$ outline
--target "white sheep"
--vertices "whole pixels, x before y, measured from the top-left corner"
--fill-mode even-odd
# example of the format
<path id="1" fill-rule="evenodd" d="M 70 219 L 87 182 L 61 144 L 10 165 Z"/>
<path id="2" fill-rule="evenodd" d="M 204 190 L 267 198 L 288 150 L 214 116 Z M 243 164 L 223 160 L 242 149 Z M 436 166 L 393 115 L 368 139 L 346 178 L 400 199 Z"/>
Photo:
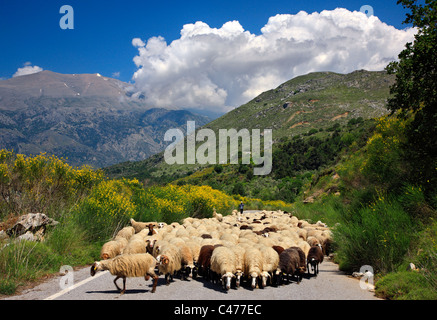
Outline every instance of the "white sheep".
<path id="1" fill-rule="evenodd" d="M 158 224 L 157 222 L 137 222 L 132 218 L 131 217 L 130 222 L 132 226 L 135 230 L 136 233 L 140 232 L 142 230 L 147 228 L 149 224 L 153 224 L 156 228 Z"/>
<path id="2" fill-rule="evenodd" d="M 230 248 L 222 246 L 215 248 L 212 254 L 211 259 L 211 265 L 210 270 L 216 273 L 220 278 L 226 290 L 229 290 L 231 286 L 231 281 L 235 276 L 236 268 L 236 264 L 235 253 Z"/>
<path id="3" fill-rule="evenodd" d="M 104 260 L 113 258 L 121 254 L 125 248 L 127 246 L 128 242 L 125 238 L 121 237 L 116 237 L 115 239 L 107 242 L 102 246 L 100 255 L 101 259 L 105 259 Z"/>
<path id="4" fill-rule="evenodd" d="M 114 280 L 114 284 L 121 294 L 124 294 L 126 290 L 126 277 L 143 277 L 144 275 L 146 281 L 150 279 L 150 275 L 153 279 L 153 287 L 151 292 L 154 293 L 156 289 L 158 278 L 154 271 L 157 261 L 151 255 L 146 253 L 146 254 L 123 255 L 107 260 L 96 261 L 92 266 L 90 272 L 91 276 L 94 276 L 97 271 L 109 270 L 111 274 L 117 276 Z M 116 282 L 119 278 L 123 278 L 123 289 L 119 288 Z"/>
<path id="5" fill-rule="evenodd" d="M 276 270 L 278 266 L 279 262 L 279 256 L 277 252 L 271 247 L 264 246 L 260 246 L 259 249 L 262 255 L 263 260 L 261 276 L 262 284 L 264 288 L 267 284 L 269 278 L 271 280 L 273 274 Z"/>
<path id="6" fill-rule="evenodd" d="M 124 238 L 129 241 L 129 240 L 135 233 L 135 229 L 133 227 L 129 226 L 123 228 L 117 233 L 116 237 L 120 237 Z"/>
<path id="7" fill-rule="evenodd" d="M 130 241 L 127 244 L 123 251 L 123 254 L 129 254 L 146 253 L 147 251 L 146 242 L 141 238 L 136 238 L 132 237 Z"/>
<path id="8" fill-rule="evenodd" d="M 174 273 L 182 269 L 182 257 L 180 251 L 178 247 L 172 244 L 161 245 L 160 254 L 156 258 L 158 265 L 158 272 L 165 275 L 166 285 L 170 285 L 170 282 L 173 278 Z"/>
<path id="9" fill-rule="evenodd" d="M 253 247 L 250 247 L 246 249 L 245 254 L 245 258 L 244 262 L 245 266 L 245 273 L 251 280 L 251 286 L 253 289 L 256 288 L 257 284 L 257 279 L 261 274 L 263 267 L 263 259 L 261 253 L 258 249 Z"/>

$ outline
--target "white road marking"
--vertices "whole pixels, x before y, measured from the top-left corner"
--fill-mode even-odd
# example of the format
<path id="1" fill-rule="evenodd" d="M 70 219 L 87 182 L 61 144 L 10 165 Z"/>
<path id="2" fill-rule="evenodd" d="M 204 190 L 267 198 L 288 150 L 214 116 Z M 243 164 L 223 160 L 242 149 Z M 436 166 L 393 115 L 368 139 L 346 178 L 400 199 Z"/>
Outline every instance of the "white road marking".
<path id="1" fill-rule="evenodd" d="M 109 271 L 105 271 L 97 274 L 93 277 L 89 277 L 69 287 L 62 290 L 55 294 L 44 299 L 45 300 L 53 300 L 69 292 L 70 291 L 75 289 L 84 284 L 101 276 L 109 273 Z"/>

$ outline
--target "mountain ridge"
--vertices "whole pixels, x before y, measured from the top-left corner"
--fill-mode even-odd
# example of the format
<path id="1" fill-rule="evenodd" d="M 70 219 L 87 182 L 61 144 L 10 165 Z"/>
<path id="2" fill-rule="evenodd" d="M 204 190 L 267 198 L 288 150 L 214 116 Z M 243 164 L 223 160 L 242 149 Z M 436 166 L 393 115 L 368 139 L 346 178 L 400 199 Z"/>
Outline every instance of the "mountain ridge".
<path id="1" fill-rule="evenodd" d="M 66 75 L 48 71 L 37 73 L 0 81 L 0 146 L 25 154 L 51 153 L 67 159 L 70 164 L 78 166 L 86 164 L 95 167 L 103 167 L 126 161 L 135 161 L 142 160 L 164 149 L 167 144 L 163 139 L 165 132 L 172 127 L 185 129 L 187 121 L 194 120 L 202 124 L 209 122 L 210 118 L 171 106 L 165 109 L 146 105 L 141 96 L 133 91 L 133 86 L 118 80 L 95 74 L 78 74 Z"/>

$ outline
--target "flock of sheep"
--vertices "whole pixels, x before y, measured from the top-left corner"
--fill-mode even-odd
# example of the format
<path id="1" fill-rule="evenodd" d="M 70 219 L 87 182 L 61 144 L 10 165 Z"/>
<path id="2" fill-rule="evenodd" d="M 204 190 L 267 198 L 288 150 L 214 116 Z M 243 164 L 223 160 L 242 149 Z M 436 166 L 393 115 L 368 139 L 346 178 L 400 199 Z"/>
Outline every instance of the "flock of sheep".
<path id="1" fill-rule="evenodd" d="M 237 288 L 243 283 L 249 283 L 253 289 L 269 285 L 278 286 L 293 277 L 300 283 L 303 274 L 311 269 L 314 274 L 318 274 L 318 264 L 322 263 L 324 255 L 328 253 L 332 237 L 326 225 L 319 221 L 315 224 L 311 224 L 286 212 L 278 211 L 264 211 L 242 214 L 234 210 L 231 215 L 225 216 L 214 212 L 213 217 L 208 219 L 186 218 L 181 225 L 176 222 L 168 225 L 161 222 L 137 222 L 131 218 L 131 225 L 120 230 L 113 239 L 102 246 L 101 253 L 102 260 L 94 263 L 91 268 L 92 277 L 97 271 L 109 270 L 111 274 L 116 276 L 113 283 L 122 294 L 126 291 L 126 277 L 138 277 L 153 278 L 152 294 L 156 289 L 159 274 L 164 274 L 167 286 L 176 274 L 183 279 L 200 276 L 208 280 L 221 283 L 224 289 L 229 290 L 232 286 Z M 116 282 L 119 278 L 123 278 L 123 289 L 120 289 Z"/>

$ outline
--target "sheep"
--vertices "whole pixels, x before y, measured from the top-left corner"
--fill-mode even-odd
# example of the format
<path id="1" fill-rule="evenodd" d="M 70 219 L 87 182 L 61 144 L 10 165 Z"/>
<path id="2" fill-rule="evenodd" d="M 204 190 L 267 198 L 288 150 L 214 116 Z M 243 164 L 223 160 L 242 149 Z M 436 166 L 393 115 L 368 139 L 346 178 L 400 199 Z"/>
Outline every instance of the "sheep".
<path id="1" fill-rule="evenodd" d="M 110 274 L 117 276 L 113 281 L 116 287 L 120 292 L 120 294 L 124 294 L 126 290 L 126 277 L 144 277 L 146 281 L 152 276 L 153 280 L 152 294 L 156 291 L 156 289 L 158 278 L 154 271 L 157 261 L 150 254 L 146 253 L 147 254 L 141 254 L 123 255 L 107 260 L 96 261 L 91 267 L 90 272 L 91 276 L 95 275 L 97 271 L 109 270 Z M 119 278 L 123 278 L 123 289 L 120 289 L 116 282 Z"/>
<path id="2" fill-rule="evenodd" d="M 282 252 L 279 257 L 279 263 L 274 275 L 273 282 L 276 285 L 281 284 L 283 276 L 287 276 L 287 281 L 289 281 L 289 276 L 295 276 L 296 271 L 299 267 L 299 263 L 300 259 L 298 251 L 293 249 L 287 249 Z M 300 281 L 299 276 L 298 278 L 298 284 Z"/>
<path id="3" fill-rule="evenodd" d="M 183 280 L 189 277 L 193 277 L 193 273 L 197 275 L 197 268 L 194 264 L 193 255 L 190 249 L 186 244 L 184 241 L 183 243 L 174 244 L 179 248 L 179 249 L 181 257 L 181 276 L 182 280 Z"/>
<path id="4" fill-rule="evenodd" d="M 272 247 L 278 254 L 279 256 L 284 250 L 285 249 L 281 246 L 276 246 L 276 245 Z"/>
<path id="5" fill-rule="evenodd" d="M 308 243 L 311 247 L 320 244 L 319 240 L 315 237 L 313 236 L 309 236 L 306 241 L 308 242 Z"/>
<path id="6" fill-rule="evenodd" d="M 244 276 L 245 265 L 244 264 L 245 249 L 244 246 L 240 245 L 236 245 L 229 248 L 234 252 L 235 256 L 235 268 L 236 270 L 235 275 L 236 285 L 237 289 L 240 286 L 242 277 Z"/>
<path id="7" fill-rule="evenodd" d="M 123 228 L 117 233 L 116 237 L 120 237 L 124 238 L 129 241 L 129 240 L 135 233 L 135 229 L 133 227 L 129 226 Z"/>
<path id="8" fill-rule="evenodd" d="M 259 248 L 263 258 L 263 262 L 262 264 L 263 266 L 261 274 L 261 279 L 262 287 L 268 286 L 267 285 L 268 278 L 269 279 L 271 279 L 273 272 L 277 269 L 279 262 L 279 255 L 272 247 L 262 246 Z"/>
<path id="9" fill-rule="evenodd" d="M 300 274 L 305 274 L 306 270 L 306 255 L 304 251 L 299 247 L 298 246 L 294 246 L 287 249 L 292 249 L 297 250 L 300 259 L 299 262 L 298 270 L 295 271 Z"/>
<path id="10" fill-rule="evenodd" d="M 125 238 L 121 237 L 116 237 L 115 239 L 107 242 L 102 246 L 100 255 L 101 259 L 105 260 L 109 259 L 114 258 L 122 253 L 128 243 L 128 242 Z"/>
<path id="11" fill-rule="evenodd" d="M 146 253 L 147 251 L 146 242 L 143 240 L 139 238 L 132 238 L 127 244 L 123 251 L 123 254 L 133 254 Z"/>
<path id="12" fill-rule="evenodd" d="M 309 265 L 311 265 L 312 269 L 313 272 L 316 277 L 319 272 L 319 270 L 318 265 L 322 263 L 324 258 L 323 252 L 322 251 L 320 243 L 319 245 L 313 246 L 310 249 L 307 258 L 307 265 L 308 273 L 310 273 Z"/>
<path id="13" fill-rule="evenodd" d="M 253 247 L 250 247 L 246 249 L 245 254 L 245 258 L 244 262 L 245 266 L 245 271 L 244 271 L 251 280 L 251 286 L 254 290 L 257 286 L 257 280 L 258 278 L 261 274 L 263 267 L 263 261 L 261 253 L 258 249 Z"/>
<path id="14" fill-rule="evenodd" d="M 197 262 L 198 266 L 198 273 L 207 279 L 209 279 L 210 275 L 211 257 L 213 252 L 215 248 L 213 245 L 206 245 L 202 246 L 199 253 L 199 257 Z"/>
<path id="15" fill-rule="evenodd" d="M 179 248 L 176 246 L 171 244 L 167 244 L 162 246 L 160 253 L 156 258 L 158 265 L 158 269 L 159 273 L 165 275 L 166 285 L 170 285 L 170 280 L 173 280 L 174 273 L 179 271 L 182 267 L 182 257 Z"/>
<path id="16" fill-rule="evenodd" d="M 157 226 L 157 222 L 137 222 L 132 218 L 131 217 L 130 222 L 132 226 L 135 230 L 135 233 L 138 233 L 142 230 L 148 227 L 149 224 L 154 224 L 152 225 Z"/>
<path id="17" fill-rule="evenodd" d="M 148 234 L 149 236 L 159 233 L 155 230 L 154 229 L 155 225 L 151 223 L 147 226 L 147 227 L 149 231 Z"/>
<path id="18" fill-rule="evenodd" d="M 234 251 L 227 247 L 222 246 L 217 248 L 213 250 L 211 257 L 211 265 L 210 270 L 220 277 L 224 288 L 227 290 L 229 290 L 231 286 L 231 280 L 235 277 L 236 269 L 236 259 Z"/>
<path id="19" fill-rule="evenodd" d="M 214 208 L 213 214 L 213 218 L 217 219 L 220 223 L 221 222 L 223 221 L 223 215 L 216 212 Z"/>
<path id="20" fill-rule="evenodd" d="M 201 244 L 200 246 L 200 241 L 197 241 L 193 238 L 188 241 L 185 242 L 188 247 L 190 248 L 192 256 L 193 256 L 193 262 L 196 264 L 198 260 L 200 252 Z"/>

